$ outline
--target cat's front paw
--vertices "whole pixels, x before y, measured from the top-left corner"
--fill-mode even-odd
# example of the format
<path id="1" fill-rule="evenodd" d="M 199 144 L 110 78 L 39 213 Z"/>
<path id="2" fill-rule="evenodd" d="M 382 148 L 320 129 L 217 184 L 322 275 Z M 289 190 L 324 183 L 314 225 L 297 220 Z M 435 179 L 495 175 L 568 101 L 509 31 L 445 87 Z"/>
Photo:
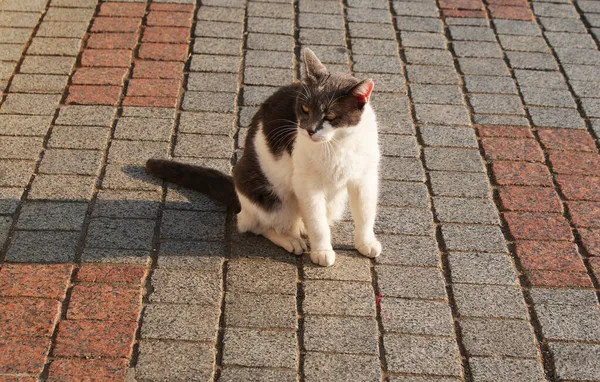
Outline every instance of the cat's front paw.
<path id="1" fill-rule="evenodd" d="M 367 243 L 359 244 L 356 245 L 356 249 L 363 255 L 370 258 L 374 258 L 380 255 L 381 251 L 382 251 L 382 247 L 379 241 L 375 239 L 372 241 Z"/>
<path id="2" fill-rule="evenodd" d="M 330 266 L 334 264 L 335 260 L 335 252 L 332 250 L 316 250 L 310 252 L 311 261 L 322 266 Z"/>

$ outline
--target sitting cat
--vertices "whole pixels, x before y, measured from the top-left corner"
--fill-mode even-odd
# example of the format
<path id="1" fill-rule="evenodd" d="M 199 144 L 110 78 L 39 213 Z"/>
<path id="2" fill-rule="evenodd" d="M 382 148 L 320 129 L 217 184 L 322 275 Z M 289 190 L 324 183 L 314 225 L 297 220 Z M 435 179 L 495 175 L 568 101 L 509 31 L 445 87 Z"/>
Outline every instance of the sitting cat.
<path id="1" fill-rule="evenodd" d="M 331 243 L 330 226 L 342 217 L 348 198 L 355 224 L 354 246 L 366 257 L 377 257 L 381 251 L 381 245 L 374 235 L 374 228 L 378 191 L 378 166 L 380 155 L 378 145 L 376 116 L 369 102 L 374 83 L 369 79 L 360 81 L 349 74 L 330 73 L 310 49 L 304 49 L 305 76 L 302 82 L 282 87 L 265 101 L 253 117 L 247 136 L 243 155 L 234 168 L 232 178 L 215 170 L 163 160 L 150 159 L 145 166 L 148 172 L 184 187 L 195 189 L 233 208 L 237 215 L 238 231 L 263 235 L 277 245 L 299 256 L 308 248 L 301 234 L 307 233 L 311 245 L 310 258 L 314 262 L 327 267 L 335 262 L 335 255 Z"/>

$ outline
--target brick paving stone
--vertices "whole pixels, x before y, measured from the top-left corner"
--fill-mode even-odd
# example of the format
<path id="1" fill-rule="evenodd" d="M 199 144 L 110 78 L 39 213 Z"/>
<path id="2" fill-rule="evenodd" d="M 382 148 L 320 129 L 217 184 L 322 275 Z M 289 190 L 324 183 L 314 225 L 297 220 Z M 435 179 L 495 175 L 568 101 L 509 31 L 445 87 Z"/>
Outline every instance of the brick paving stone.
<path id="1" fill-rule="evenodd" d="M 95 175 L 98 171 L 102 155 L 100 151 L 84 150 L 62 150 L 50 149 L 45 152 L 43 160 L 39 168 L 39 173 L 52 174 L 70 174 Z"/>
<path id="2" fill-rule="evenodd" d="M 438 171 L 430 171 L 429 174 L 434 195 L 445 196 L 474 197 L 485 197 L 489 195 L 489 185 L 487 176 L 482 173 L 468 173 L 460 172 Z"/>
<path id="3" fill-rule="evenodd" d="M 102 190 L 98 195 L 97 200 L 92 215 L 100 217 L 125 218 L 144 218 L 151 219 L 156 217 L 158 213 L 159 196 L 156 192 L 146 191 L 120 191 Z"/>
<path id="4" fill-rule="evenodd" d="M 498 77 L 476 76 L 466 76 L 463 77 L 467 91 L 471 93 L 482 93 L 505 94 L 516 94 L 515 84 L 511 78 L 507 77 Z"/>
<path id="5" fill-rule="evenodd" d="M 448 67 L 444 67 L 417 65 L 408 65 L 406 68 L 409 82 L 424 84 L 458 84 L 458 78 L 453 68 Z"/>
<path id="6" fill-rule="evenodd" d="M 50 337 L 52 333 L 53 325 L 59 313 L 60 302 L 52 300 L 25 298 L 0 298 L 0 323 L 2 323 L 2 329 L 0 329 L 0 334 L 4 337 Z"/>
<path id="7" fill-rule="evenodd" d="M 0 186 L 5 187 L 19 187 L 24 188 L 28 184 L 34 168 L 34 162 L 30 161 L 19 161 L 7 160 L 5 161 L 0 161 Z"/>
<path id="8" fill-rule="evenodd" d="M 17 225 L 17 229 L 40 230 L 58 229 L 61 230 L 81 230 L 87 209 L 86 203 L 64 203 L 42 202 L 40 203 L 25 203 L 22 208 Z"/>
<path id="9" fill-rule="evenodd" d="M 13 214 L 16 210 L 21 198 L 23 191 L 18 188 L 12 188 L 0 187 L 0 214 Z M 1 177 L 0 180 L 1 183 Z"/>
<path id="10" fill-rule="evenodd" d="M 0 373 L 20 374 L 24 373 L 37 374 L 41 373 L 44 367 L 46 356 L 50 346 L 50 339 L 37 339 L 33 343 L 31 340 L 23 338 L 0 338 L 0 347 L 5 350 L 5 355 L 0 360 Z"/>
<path id="11" fill-rule="evenodd" d="M 111 163 L 128 164 L 135 164 L 140 165 L 146 162 L 147 158 L 165 158 L 167 154 L 167 145 L 162 142 L 134 141 L 120 141 L 114 140 L 111 145 L 111 149 L 109 153 L 108 161 Z"/>
<path id="12" fill-rule="evenodd" d="M 458 86 L 444 85 L 421 85 L 413 84 L 411 87 L 411 95 L 414 102 L 419 103 L 444 104 L 454 104 L 459 105 L 463 104 L 462 94 L 460 92 Z"/>
<path id="13" fill-rule="evenodd" d="M 558 310 L 556 306 L 540 305 L 536 306 L 536 310 L 545 338 L 553 340 L 592 341 L 597 341 L 600 336 L 600 326 L 598 323 L 598 317 L 600 313 L 594 304 L 586 306 L 562 305 Z"/>
<path id="14" fill-rule="evenodd" d="M 434 198 L 434 205 L 440 222 L 468 223 L 491 224 L 498 224 L 499 222 L 495 207 L 489 200 L 481 199 L 453 198 L 440 198 Z"/>
<path id="15" fill-rule="evenodd" d="M 417 144 L 416 140 L 414 136 L 407 136 L 388 134 L 380 134 L 380 148 L 382 155 L 389 156 L 414 157 L 418 156 Z"/>
<path id="16" fill-rule="evenodd" d="M 500 284 L 505 285 L 515 285 L 517 281 L 516 275 L 509 257 L 504 254 L 485 254 L 451 253 L 448 257 L 451 273 L 452 281 L 458 283 Z"/>
<path id="17" fill-rule="evenodd" d="M 2 287 L 1 296 L 15 296 L 28 297 L 51 298 L 60 299 L 64 298 L 71 272 L 71 266 L 67 265 L 44 265 L 22 264 L 16 264 L 6 263 L 0 272 L 0 284 Z"/>
<path id="18" fill-rule="evenodd" d="M 407 63 L 412 64 L 426 64 L 448 66 L 452 66 L 453 62 L 451 54 L 447 51 L 443 50 L 436 50 L 413 48 L 406 48 L 405 51 Z M 354 47 L 354 40 L 353 43 L 353 50 L 355 50 Z"/>
<path id="19" fill-rule="evenodd" d="M 468 97 L 475 113 L 494 114 L 524 114 L 519 97 L 515 95 L 497 95 L 475 94 Z"/>
<path id="20" fill-rule="evenodd" d="M 22 53 L 23 47 L 21 44 L 0 44 L 0 61 L 10 61 L 14 62 L 18 61 Z"/>
<path id="21" fill-rule="evenodd" d="M 593 290 L 575 289 L 558 289 L 536 288 L 532 288 L 531 294 L 534 304 L 553 306 L 571 305 L 580 306 L 593 306 L 595 303 L 595 298 Z"/>
<path id="22" fill-rule="evenodd" d="M 163 215 L 162 237 L 167 238 L 190 240 L 217 240 L 223 238 L 224 234 L 224 229 L 225 217 L 224 213 L 215 212 L 177 211 L 166 211 Z"/>
<path id="23" fill-rule="evenodd" d="M 454 171 L 483 172 L 483 166 L 478 151 L 473 149 L 472 150 L 448 148 L 425 148 L 424 150 L 426 167 L 431 170 Z"/>
<path id="24" fill-rule="evenodd" d="M 74 125 L 97 126 L 110 126 L 113 120 L 114 108 L 107 106 L 86 106 L 73 105 L 69 106 L 62 106 L 55 124 L 64 125 Z"/>
<path id="25" fill-rule="evenodd" d="M 32 39 L 30 46 L 27 50 L 27 54 L 34 55 L 48 55 L 71 56 L 76 56 L 79 51 L 81 42 L 79 39 L 65 38 L 37 37 Z"/>
<path id="26" fill-rule="evenodd" d="M 296 367 L 296 337 L 295 332 L 275 331 L 262 331 L 246 329 L 240 329 L 226 328 L 224 337 L 223 354 L 223 364 L 227 365 L 232 364 L 244 366 L 252 366 L 294 368 Z"/>
<path id="27" fill-rule="evenodd" d="M 428 235 L 430 232 L 430 225 L 432 217 L 429 211 L 416 209 L 406 209 L 387 207 L 381 207 L 375 223 L 375 231 L 379 233 L 400 234 Z"/>
<path id="28" fill-rule="evenodd" d="M 596 344 L 572 343 L 551 342 L 549 346 L 552 353 L 555 358 L 557 373 L 560 378 L 581 380 L 588 379 L 596 379 L 600 378 L 600 368 L 596 361 L 596 355 L 600 350 L 600 346 Z"/>
<path id="29" fill-rule="evenodd" d="M 45 75 L 18 74 L 13 77 L 13 81 L 11 85 L 11 90 L 16 92 L 35 93 L 62 94 L 68 78 L 67 76 Z"/>
<path id="30" fill-rule="evenodd" d="M 274 293 L 295 295 L 297 289 L 296 285 L 297 281 L 296 271 L 296 267 L 291 264 L 277 262 L 256 260 L 238 260 L 229 263 L 227 282 L 227 292 L 244 292 L 264 294 Z M 277 279 L 266 277 L 269 274 L 277 274 L 282 276 Z"/>
<path id="31" fill-rule="evenodd" d="M 303 268 L 304 276 L 307 279 L 340 280 L 341 281 L 371 281 L 370 266 L 370 262 L 366 259 L 352 252 L 338 251 L 337 253 L 335 266 L 324 268 L 307 261 Z"/>
<path id="32" fill-rule="evenodd" d="M 387 264 L 407 265 L 420 266 L 437 266 L 439 259 L 436 242 L 433 238 L 424 236 L 400 236 L 402 235 L 384 236 L 379 235 L 379 239 L 386 250 L 385 256 L 380 256 L 376 258 L 376 263 Z"/>
<path id="33" fill-rule="evenodd" d="M 530 187 L 504 187 L 498 189 L 502 207 L 506 210 L 521 211 L 554 212 L 562 213 L 562 206 L 557 194 L 552 188 Z"/>
<path id="34" fill-rule="evenodd" d="M 533 341 L 533 332 L 529 322 L 522 320 L 493 320 L 481 318 L 469 318 L 465 317 L 460 319 L 460 324 L 462 333 L 462 337 L 467 353 L 471 356 L 495 356 L 499 355 L 516 357 L 537 358 L 537 350 Z"/>
<path id="35" fill-rule="evenodd" d="M 446 298 L 444 283 L 441 277 L 440 271 L 436 268 L 401 267 L 380 265 L 376 267 L 380 290 L 383 295 L 392 297 L 415 298 L 444 299 Z"/>
<path id="36" fill-rule="evenodd" d="M 420 207 L 424 208 L 428 207 L 428 200 L 425 185 L 411 182 L 403 182 L 383 181 L 380 186 L 380 191 L 379 200 L 380 204 L 401 207 Z"/>
<path id="37" fill-rule="evenodd" d="M 6 254 L 5 260 L 15 262 L 68 262 L 74 259 L 79 233 L 73 232 L 33 231 L 16 231 L 14 235 L 13 240 Z"/>
<path id="38" fill-rule="evenodd" d="M 549 155 L 550 162 L 553 167 L 553 171 L 557 173 L 570 174 L 593 175 L 598 175 L 599 173 L 597 165 L 600 161 L 600 156 L 594 153 L 575 152 L 551 151 Z"/>
<path id="39" fill-rule="evenodd" d="M 225 317 L 227 327 L 258 328 L 282 328 L 295 329 L 297 324 L 295 311 L 296 307 L 296 300 L 294 296 L 288 295 L 261 295 L 241 293 L 227 293 L 225 300 Z"/>
<path id="40" fill-rule="evenodd" d="M 23 94 L 11 93 L 6 98 L 0 109 L 0 114 L 18 114 L 41 115 L 49 115 L 53 114 L 60 99 L 60 95 Z"/>
<path id="41" fill-rule="evenodd" d="M 442 233 L 446 243 L 448 250 L 484 252 L 490 252 L 505 253 L 507 250 L 502 233 L 499 227 L 495 226 L 461 225 L 451 225 L 447 224 L 442 226 Z"/>
<path id="42" fill-rule="evenodd" d="M 572 239 L 572 234 L 567 221 L 561 215 L 555 214 L 546 214 L 526 212 L 510 212 L 503 215 L 507 221 L 510 233 L 515 239 L 552 240 L 568 240 Z"/>
<path id="43" fill-rule="evenodd" d="M 96 357 L 100 356 L 117 357 L 127 357 L 130 353 L 135 331 L 135 322 L 113 322 L 108 325 L 104 322 L 100 321 L 81 321 L 65 320 L 60 323 L 56 340 L 56 345 L 53 352 L 57 356 L 63 356 Z M 82 342 L 81 338 L 86 338 Z"/>
<path id="44" fill-rule="evenodd" d="M 466 75 L 475 75 L 498 76 L 508 76 L 509 74 L 506 65 L 503 60 L 490 58 L 474 58 L 464 57 L 462 58 L 458 58 L 459 65 L 462 71 Z"/>
<path id="45" fill-rule="evenodd" d="M 185 93 L 182 108 L 186 111 L 197 111 L 220 112 L 226 113 L 233 112 L 234 108 L 235 93 L 219 93 L 197 92 L 189 91 Z"/>
<path id="46" fill-rule="evenodd" d="M 154 226 L 154 222 L 150 220 L 146 220 L 138 219 L 133 221 L 120 219 L 96 218 L 91 221 L 86 242 L 87 247 L 104 248 L 137 249 L 151 249 Z"/>
<path id="47" fill-rule="evenodd" d="M 87 126 L 54 126 L 53 131 L 47 147 L 56 148 L 96 149 L 101 149 L 105 146 L 109 131 L 107 128 Z"/>
<path id="48" fill-rule="evenodd" d="M 517 161 L 521 160 L 533 162 L 543 162 L 544 156 L 543 152 L 539 146 L 534 140 L 528 139 L 518 139 L 518 140 L 507 138 L 483 138 L 481 142 L 484 149 L 486 158 L 487 158 L 493 161 L 500 160 L 512 160 Z"/>
<path id="49" fill-rule="evenodd" d="M 553 92 L 549 93 L 545 90 L 541 89 L 527 88 L 521 87 L 521 93 L 522 93 L 526 104 L 530 105 L 534 105 L 571 108 L 575 108 L 576 104 L 568 91 L 555 89 Z"/>
<path id="50" fill-rule="evenodd" d="M 198 379 L 205 380 L 212 378 L 214 371 L 214 348 L 213 344 L 207 343 L 199 343 L 176 341 L 145 340 L 140 342 L 138 361 L 135 370 L 135 375 L 137 378 L 152 379 L 161 379 L 170 380 L 180 378 L 188 380 Z"/>
<path id="51" fill-rule="evenodd" d="M 499 161 L 492 164 L 492 169 L 496 182 L 500 185 L 515 185 L 538 186 L 551 186 L 552 182 L 548 168 L 542 164 L 537 163 L 517 162 L 503 162 Z"/>
<path id="52" fill-rule="evenodd" d="M 439 375 L 454 375 L 459 376 L 461 371 L 458 355 L 458 351 L 456 343 L 454 339 L 432 337 L 400 335 L 384 335 L 384 342 L 389 371 L 403 373 L 419 373 Z"/>
<path id="53" fill-rule="evenodd" d="M 127 367 L 127 359 L 105 360 L 56 359 L 50 364 L 49 371 L 49 380 L 60 380 L 82 378 L 98 378 L 110 380 L 125 379 L 125 371 Z"/>
<path id="54" fill-rule="evenodd" d="M 140 306 L 141 291 L 139 286 L 119 285 L 112 285 L 99 283 L 85 284 L 76 285 L 73 289 L 66 318 L 76 320 L 98 320 L 121 321 L 136 321 L 139 312 Z"/>
<path id="55" fill-rule="evenodd" d="M 155 141 L 169 141 L 173 122 L 173 120 L 153 118 L 130 118 L 124 117 L 119 119 L 115 132 L 114 138 L 119 139 L 129 139 Z"/>
<path id="56" fill-rule="evenodd" d="M 305 282 L 305 296 L 303 309 L 306 314 L 328 314 L 345 315 L 374 316 L 375 312 L 373 292 L 370 284 L 365 283 L 317 280 L 310 280 Z"/>
<path id="57" fill-rule="evenodd" d="M 440 126 L 421 126 L 419 129 L 421 133 L 425 146 L 459 147 L 477 147 L 477 143 L 475 134 L 473 130 L 468 128 L 463 128 Z"/>
<path id="58" fill-rule="evenodd" d="M 157 269 L 152 276 L 152 284 L 154 291 L 150 296 L 150 302 L 163 303 L 174 303 L 197 304 L 208 306 L 215 306 L 219 304 L 221 293 L 221 278 L 220 274 L 199 272 L 187 270 L 167 269 Z"/>
<path id="59" fill-rule="evenodd" d="M 42 139 L 37 137 L 5 137 L 0 145 L 0 159 L 26 159 L 33 160 L 37 159 L 41 150 Z"/>
<path id="60" fill-rule="evenodd" d="M 161 251 L 158 260 L 158 266 L 162 268 L 177 268 L 196 269 L 202 271 L 218 272 L 221 268 L 222 264 L 222 256 L 224 256 L 225 248 L 223 242 L 185 242 L 167 241 L 161 245 Z"/>
<path id="61" fill-rule="evenodd" d="M 482 380 L 487 380 L 492 379 L 499 375 L 516 380 L 525 380 L 534 382 L 540 382 L 545 380 L 544 374 L 540 364 L 537 360 L 517 359 L 485 358 L 473 357 L 470 361 L 474 378 Z"/>
<path id="62" fill-rule="evenodd" d="M 308 352 L 305 359 L 306 380 L 311 381 L 317 381 L 323 379 L 330 381 L 344 381 L 348 380 L 359 381 L 370 381 L 379 379 L 380 374 L 378 358 L 376 357 L 365 355 L 339 354 L 327 354 Z"/>
<path id="63" fill-rule="evenodd" d="M 179 340 L 202 341 L 214 341 L 217 335 L 219 311 L 216 307 L 211 309 L 201 305 L 165 304 L 149 304 L 145 309 L 142 323 L 141 336 L 144 339 L 162 339 Z"/>
<path id="64" fill-rule="evenodd" d="M 555 61 L 551 54 L 543 53 L 517 52 L 506 52 L 506 54 L 512 67 L 519 69 L 553 70 L 558 69 Z"/>
<path id="65" fill-rule="evenodd" d="M 499 35 L 500 42 L 503 48 L 507 51 L 518 51 L 531 52 L 548 53 L 549 49 L 544 39 L 540 37 L 536 36 L 519 36 L 503 35 Z"/>
<path id="66" fill-rule="evenodd" d="M 138 53 L 139 58 L 144 59 L 163 61 L 185 61 L 187 57 L 187 52 L 188 44 L 172 44 L 150 43 L 144 43 L 140 45 Z"/>
<path id="67" fill-rule="evenodd" d="M 526 318 L 526 311 L 522 295 L 519 289 L 515 286 L 480 285 L 464 284 L 452 284 L 459 313 L 463 316 L 503 318 Z"/>
<path id="68" fill-rule="evenodd" d="M 219 211 L 226 212 L 226 207 L 212 200 L 207 197 L 192 190 L 184 189 L 177 186 L 169 187 L 165 203 L 165 208 L 170 209 L 177 209 L 201 211 Z"/>
<path id="69" fill-rule="evenodd" d="M 219 380 L 226 382 L 234 382 L 242 380 L 263 381 L 270 381 L 293 382 L 297 380 L 297 375 L 296 371 L 281 369 L 273 370 L 275 369 L 249 368 L 236 368 L 230 366 L 222 370 Z"/>
<path id="70" fill-rule="evenodd" d="M 417 121 L 423 123 L 441 124 L 462 125 L 469 125 L 469 118 L 466 109 L 461 106 L 438 105 L 416 104 L 415 107 Z"/>
<path id="71" fill-rule="evenodd" d="M 307 315 L 304 321 L 304 340 L 305 346 L 308 351 L 314 351 L 378 355 L 377 328 L 376 322 L 373 318 L 365 317 L 341 317 L 319 316 Z"/>
<path id="72" fill-rule="evenodd" d="M 446 302 L 427 301 L 412 299 L 406 299 L 388 298 L 385 295 L 381 300 L 381 310 L 383 318 L 383 327 L 386 333 L 423 334 L 445 336 L 452 336 L 454 332 L 452 317 L 450 308 Z"/>

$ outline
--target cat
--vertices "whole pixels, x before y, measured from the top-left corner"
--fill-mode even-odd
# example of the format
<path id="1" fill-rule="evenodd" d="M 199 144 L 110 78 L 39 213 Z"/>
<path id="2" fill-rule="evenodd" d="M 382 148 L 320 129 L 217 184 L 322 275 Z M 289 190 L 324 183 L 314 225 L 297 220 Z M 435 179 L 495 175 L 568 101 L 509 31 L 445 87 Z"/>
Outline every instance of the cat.
<path id="1" fill-rule="evenodd" d="M 308 249 L 303 236 L 307 232 L 310 245 L 310 257 L 313 262 L 327 267 L 335 262 L 335 253 L 332 247 L 330 226 L 343 215 L 348 199 L 355 224 L 354 242 L 357 250 L 364 256 L 375 257 L 381 253 L 382 248 L 374 233 L 379 181 L 378 170 L 380 157 L 376 116 L 369 102 L 374 84 L 371 79 L 359 80 L 349 74 L 329 72 L 312 51 L 306 47 L 302 52 L 304 64 L 303 80 L 281 88 L 264 102 L 254 116 L 248 131 L 243 154 L 234 168 L 232 177 L 211 169 L 164 160 L 154 159 L 147 160 L 146 171 L 181 186 L 194 189 L 232 208 L 237 215 L 238 231 L 262 235 L 277 245 L 298 256 Z"/>

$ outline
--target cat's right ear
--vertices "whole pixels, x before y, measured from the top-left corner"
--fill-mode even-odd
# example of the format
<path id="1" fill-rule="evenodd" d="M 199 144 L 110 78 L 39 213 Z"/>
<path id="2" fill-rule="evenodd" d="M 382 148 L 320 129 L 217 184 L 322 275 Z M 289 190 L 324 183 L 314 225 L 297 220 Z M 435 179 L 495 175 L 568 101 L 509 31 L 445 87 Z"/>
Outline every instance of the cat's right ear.
<path id="1" fill-rule="evenodd" d="M 327 73 L 327 69 L 310 49 L 304 47 L 303 54 L 303 58 L 305 66 L 305 78 L 309 80 L 316 81 Z"/>

